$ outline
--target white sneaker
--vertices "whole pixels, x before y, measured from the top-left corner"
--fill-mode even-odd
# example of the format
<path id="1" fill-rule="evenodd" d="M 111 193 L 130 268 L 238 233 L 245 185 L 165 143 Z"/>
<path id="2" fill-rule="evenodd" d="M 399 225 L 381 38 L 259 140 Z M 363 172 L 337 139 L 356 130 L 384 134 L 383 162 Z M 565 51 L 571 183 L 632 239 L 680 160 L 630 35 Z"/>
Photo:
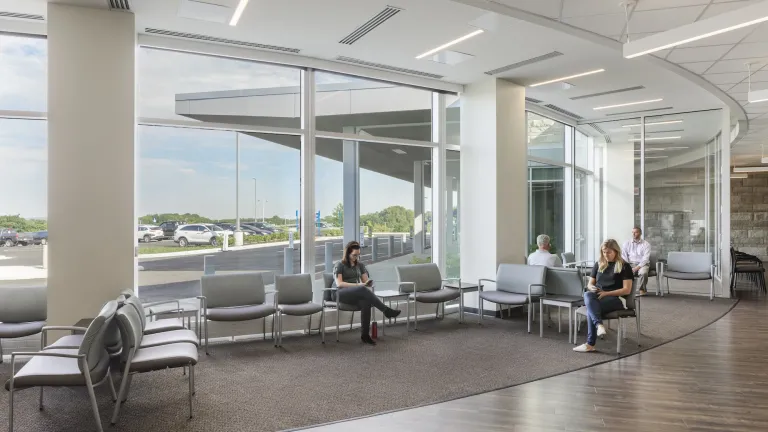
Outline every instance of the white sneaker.
<path id="1" fill-rule="evenodd" d="M 587 343 L 583 344 L 573 348 L 574 353 L 575 352 L 584 353 L 591 352 L 595 351 L 595 348 L 588 345 Z"/>
<path id="2" fill-rule="evenodd" d="M 600 337 L 604 336 L 607 333 L 604 325 L 603 324 L 599 324 L 597 327 L 597 336 Z"/>

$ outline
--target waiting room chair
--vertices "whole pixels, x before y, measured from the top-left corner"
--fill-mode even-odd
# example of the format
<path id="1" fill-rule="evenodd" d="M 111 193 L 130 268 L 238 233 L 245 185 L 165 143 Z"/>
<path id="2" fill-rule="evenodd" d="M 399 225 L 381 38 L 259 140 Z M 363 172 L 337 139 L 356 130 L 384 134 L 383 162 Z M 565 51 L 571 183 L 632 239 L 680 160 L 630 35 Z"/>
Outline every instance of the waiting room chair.
<path id="1" fill-rule="evenodd" d="M 297 274 L 295 275 L 277 275 L 275 278 L 275 303 L 277 310 L 277 318 L 278 328 L 275 346 L 282 346 L 282 337 L 283 333 L 282 318 L 283 315 L 295 316 L 309 316 L 308 334 L 311 334 L 312 314 L 321 313 L 320 322 L 320 331 L 322 335 L 322 341 L 325 342 L 324 322 L 324 306 L 312 302 L 313 296 L 313 285 L 312 276 L 308 274 Z"/>
<path id="2" fill-rule="evenodd" d="M 28 287 L 0 287 L 0 365 L 3 361 L 2 339 L 20 338 L 34 335 L 41 332 L 46 323 L 47 315 L 47 286 L 30 286 Z"/>
<path id="3" fill-rule="evenodd" d="M 232 322 L 263 319 L 263 336 L 266 341 L 266 318 L 275 314 L 277 309 L 274 304 L 266 304 L 266 293 L 262 272 L 243 272 L 239 273 L 204 275 L 201 279 L 202 296 L 198 296 L 200 303 L 200 309 L 204 327 L 206 356 L 208 353 L 208 321 Z M 272 333 L 274 338 L 275 324 L 273 319 Z"/>
<path id="4" fill-rule="evenodd" d="M 459 281 L 459 278 L 455 278 L 443 279 L 436 263 L 426 263 L 424 264 L 419 264 L 396 266 L 399 284 L 399 291 L 405 293 L 412 293 L 408 298 L 414 301 L 414 329 L 417 330 L 418 318 L 418 303 L 438 304 L 438 314 L 439 309 L 442 304 L 442 315 L 445 316 L 445 303 L 460 298 L 460 293 L 459 289 L 444 288 L 444 282 L 453 281 Z M 407 319 L 406 331 L 408 330 L 410 321 L 410 307 Z"/>
<path id="5" fill-rule="evenodd" d="M 194 393 L 195 367 L 198 361 L 198 351 L 196 343 L 176 343 L 147 347 L 143 347 L 142 341 L 144 336 L 141 325 L 141 317 L 136 309 L 126 304 L 117 310 L 116 317 L 122 338 L 123 351 L 120 361 L 122 376 L 119 392 L 111 421 L 112 426 L 116 424 L 122 403 L 127 398 L 132 380 L 132 375 L 171 368 L 189 368 L 188 382 L 189 386 L 189 418 L 193 417 L 192 397 Z"/>
<path id="6" fill-rule="evenodd" d="M 13 432 L 14 392 L 27 388 L 40 387 L 39 408 L 43 410 L 43 387 L 86 387 L 90 400 L 95 421 L 99 432 L 103 431 L 97 402 L 93 388 L 105 382 L 109 384 L 113 401 L 117 399 L 110 371 L 110 358 L 106 350 L 104 340 L 105 332 L 114 318 L 119 304 L 115 301 L 110 301 L 105 304 L 97 316 L 87 328 L 82 344 L 76 349 L 54 349 L 37 352 L 18 352 L 12 354 L 11 377 L 5 386 L 9 393 L 9 432 Z M 15 370 L 17 356 L 32 357 L 17 373 Z"/>
<path id="7" fill-rule="evenodd" d="M 557 307 L 558 323 L 558 332 L 561 332 L 561 318 L 560 307 L 568 308 L 568 320 L 569 332 L 568 337 L 570 342 L 572 335 L 573 309 L 583 305 L 583 298 L 584 284 L 581 272 L 577 269 L 566 268 L 548 267 L 546 271 L 545 286 L 546 284 L 546 296 L 540 299 L 540 337 L 543 337 L 544 318 L 544 306 L 550 307 L 553 306 Z"/>
<path id="8" fill-rule="evenodd" d="M 124 290 L 121 294 L 131 305 L 137 309 L 141 317 L 143 333 L 146 335 L 169 331 L 186 329 L 184 322 L 180 315 L 176 318 L 169 318 L 152 321 L 148 319 L 153 315 L 148 313 L 145 308 L 164 304 L 176 304 L 176 313 L 181 311 L 180 305 L 178 300 L 171 300 L 154 302 L 143 304 L 138 296 L 135 296 L 132 290 Z"/>
<path id="9" fill-rule="evenodd" d="M 545 281 L 547 268 L 543 266 L 533 266 L 514 264 L 500 264 L 495 279 L 480 279 L 478 283 L 479 287 L 479 313 L 478 324 L 483 320 L 483 304 L 486 300 L 500 305 L 519 306 L 528 306 L 528 333 L 531 333 L 531 327 L 535 312 L 533 305 L 546 295 L 546 288 Z M 483 282 L 490 282 L 496 284 L 496 290 L 489 291 L 485 290 Z"/>
<path id="10" fill-rule="evenodd" d="M 765 270 L 762 260 L 752 255 L 741 253 L 730 247 L 731 259 L 731 270 L 730 291 L 732 296 L 734 295 L 736 286 L 737 278 L 741 277 L 745 277 L 757 287 L 761 292 L 766 293 Z"/>
<path id="11" fill-rule="evenodd" d="M 661 272 L 661 278 L 666 281 L 667 293 L 670 293 L 669 279 L 684 280 L 710 280 L 710 300 L 714 299 L 714 277 L 715 267 L 712 263 L 712 253 L 704 252 L 669 252 L 667 262 L 660 266 Z M 661 295 L 664 295 L 662 287 Z"/>
<path id="12" fill-rule="evenodd" d="M 603 321 L 618 320 L 617 339 L 617 355 L 621 353 L 621 349 L 622 339 L 626 339 L 625 331 L 622 320 L 627 319 L 635 318 L 636 322 L 637 342 L 639 348 L 641 346 L 640 339 L 641 332 L 640 325 L 640 298 L 636 297 L 636 279 L 634 279 L 631 294 L 625 297 L 626 305 L 627 309 L 607 313 L 602 316 Z M 577 335 L 580 329 L 580 316 L 588 319 L 586 306 L 582 306 L 575 311 L 574 319 L 575 321 L 574 330 L 573 343 L 577 345 Z"/>
<path id="13" fill-rule="evenodd" d="M 324 283 L 323 298 L 323 310 L 326 308 L 331 308 L 336 309 L 336 341 L 339 342 L 340 311 L 352 312 L 349 325 L 351 330 L 353 325 L 354 313 L 362 310 L 358 305 L 355 305 L 337 302 L 336 293 L 338 289 L 335 285 L 335 280 L 333 274 L 329 273 L 324 273 L 323 276 Z M 324 330 L 324 326 L 321 331 L 323 332 L 323 344 L 325 341 Z M 375 292 L 375 287 L 368 287 L 370 290 Z M 325 325 L 323 320 L 323 326 Z"/>

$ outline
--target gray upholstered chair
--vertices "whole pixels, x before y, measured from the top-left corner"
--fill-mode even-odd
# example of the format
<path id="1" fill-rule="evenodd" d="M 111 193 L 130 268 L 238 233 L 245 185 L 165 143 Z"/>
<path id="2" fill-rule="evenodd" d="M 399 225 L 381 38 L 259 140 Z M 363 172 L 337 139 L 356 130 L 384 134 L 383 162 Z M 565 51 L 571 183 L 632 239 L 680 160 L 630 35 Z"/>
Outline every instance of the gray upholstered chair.
<path id="1" fill-rule="evenodd" d="M 180 314 L 181 309 L 178 300 L 170 300 L 143 304 L 138 297 L 132 294 L 132 291 L 126 290 L 121 293 L 125 301 L 137 309 L 141 317 L 143 333 L 146 335 L 176 330 L 181 330 L 186 328 Z M 168 303 L 176 304 L 176 310 L 180 315 L 176 318 L 169 318 L 152 321 L 147 319 L 150 314 L 146 312 L 145 307 L 155 306 Z"/>
<path id="2" fill-rule="evenodd" d="M 561 253 L 562 265 L 566 268 L 574 268 L 578 269 L 583 276 L 588 276 L 594 263 L 594 260 L 584 260 L 576 261 L 575 254 L 572 252 L 565 252 Z"/>
<path id="3" fill-rule="evenodd" d="M 445 303 L 459 298 L 461 292 L 457 289 L 445 288 L 443 282 L 452 281 L 461 281 L 457 278 L 443 279 L 438 268 L 437 264 L 431 263 L 419 264 L 396 266 L 399 284 L 399 291 L 405 293 L 412 293 L 409 298 L 414 301 L 414 329 L 417 329 L 418 317 L 418 303 L 438 304 L 438 312 L 441 304 L 443 316 L 445 315 Z M 407 319 L 407 329 L 409 328 L 410 318 L 410 307 Z"/>
<path id="4" fill-rule="evenodd" d="M 543 266 L 532 266 L 516 264 L 500 264 L 497 271 L 496 279 L 480 279 L 478 283 L 479 287 L 479 323 L 483 318 L 483 302 L 488 301 L 501 305 L 519 306 L 528 305 L 528 333 L 530 333 L 535 311 L 533 305 L 546 295 L 546 289 L 545 280 L 547 268 Z M 495 283 L 497 289 L 493 291 L 484 290 L 483 282 Z"/>
<path id="5" fill-rule="evenodd" d="M 710 300 L 714 299 L 714 277 L 715 267 L 713 264 L 712 254 L 707 252 L 669 252 L 667 262 L 660 265 L 660 278 L 666 281 L 667 291 L 668 294 L 670 289 L 669 283 L 669 279 L 684 280 L 710 280 Z M 661 295 L 664 295 L 662 287 Z"/>
<path id="6" fill-rule="evenodd" d="M 636 291 L 635 286 L 638 279 L 633 279 L 633 285 L 630 295 L 625 297 L 626 305 L 626 309 L 603 314 L 602 321 L 618 320 L 617 339 L 617 354 L 621 354 L 621 349 L 622 339 L 626 339 L 625 330 L 623 324 L 623 320 L 628 319 L 635 318 L 636 322 L 637 341 L 638 347 L 641 346 L 640 341 L 641 330 L 640 317 L 640 297 L 636 297 Z M 588 320 L 586 306 L 582 306 L 575 311 L 574 319 L 576 322 L 574 327 L 575 331 L 573 338 L 573 343 L 576 344 L 577 335 L 580 329 L 580 321 L 579 317 L 583 317 Z"/>
<path id="7" fill-rule="evenodd" d="M 313 285 L 312 276 L 308 274 L 297 274 L 295 275 L 277 275 L 275 278 L 275 302 L 277 309 L 277 318 L 278 328 L 275 346 L 282 346 L 282 336 L 283 332 L 282 319 L 282 315 L 297 316 L 309 316 L 308 334 L 311 334 L 312 314 L 321 313 L 319 329 L 322 335 L 322 341 L 325 342 L 324 321 L 324 309 L 322 305 L 312 302 L 313 296 Z"/>
<path id="8" fill-rule="evenodd" d="M 39 409 L 43 410 L 43 387 L 86 387 L 98 431 L 103 431 L 94 389 L 97 386 L 108 381 L 113 400 L 117 400 L 110 372 L 110 358 L 105 348 L 104 338 L 106 330 L 114 318 L 118 305 L 116 301 L 110 301 L 104 305 L 98 315 L 91 323 L 87 329 L 82 343 L 78 349 L 59 349 L 36 352 L 18 352 L 12 354 L 11 377 L 5 386 L 9 393 L 9 432 L 13 432 L 14 392 L 22 389 L 40 387 Z M 17 356 L 32 357 L 17 373 L 15 370 Z M 62 326 L 58 329 L 68 329 Z"/>
<path id="9" fill-rule="evenodd" d="M 583 297 L 584 283 L 579 269 L 563 268 L 551 268 L 547 268 L 545 281 L 546 289 L 546 297 L 540 299 L 540 337 L 543 337 L 544 318 L 544 306 L 554 306 L 558 308 L 558 332 L 561 332 L 561 320 L 560 307 L 568 307 L 569 343 L 573 333 L 572 328 L 574 307 L 583 305 Z"/>
<path id="10" fill-rule="evenodd" d="M 660 290 L 660 279 L 659 275 L 660 271 L 660 267 L 663 263 L 658 260 L 658 253 L 652 250 L 650 254 L 649 261 L 649 269 L 648 278 L 654 277 L 656 278 L 657 292 L 656 290 L 657 296 Z"/>
<path id="11" fill-rule="evenodd" d="M 331 308 L 336 309 L 336 341 L 339 342 L 340 312 L 341 311 L 351 312 L 350 323 L 349 322 L 350 329 L 352 329 L 354 318 L 354 313 L 362 310 L 358 305 L 354 305 L 337 302 L 336 296 L 336 292 L 338 289 L 335 285 L 335 280 L 332 273 L 323 273 L 324 286 L 323 295 L 323 311 L 326 308 Z M 368 287 L 370 290 L 375 291 L 375 287 Z M 323 327 L 323 342 L 323 344 L 325 339 Z"/>
<path id="12" fill-rule="evenodd" d="M 33 335 L 41 332 L 46 323 L 47 315 L 47 286 L 30 286 L 28 287 L 0 287 L 0 324 L 0 364 L 3 360 L 2 339 L 19 338 Z"/>
<path id="13" fill-rule="evenodd" d="M 117 310 L 116 317 L 122 338 L 123 351 L 120 360 L 122 378 L 117 400 L 111 421 L 112 425 L 116 424 L 122 403 L 127 397 L 134 374 L 142 373 L 173 368 L 189 368 L 188 382 L 189 386 L 189 418 L 193 417 L 192 397 L 194 393 L 194 368 L 198 361 L 198 352 L 196 344 L 183 342 L 150 347 L 142 347 L 142 341 L 144 337 L 141 324 L 141 317 L 136 309 L 126 304 Z"/>
<path id="14" fill-rule="evenodd" d="M 275 304 L 266 304 L 266 292 L 261 272 L 243 272 L 239 273 L 204 275 L 201 279 L 202 296 L 199 295 L 201 316 L 204 324 L 205 344 L 206 354 L 208 354 L 208 321 L 231 322 L 263 319 L 263 336 L 266 340 L 266 318 L 275 314 L 276 310 Z M 275 328 L 273 320 L 273 337 Z"/>

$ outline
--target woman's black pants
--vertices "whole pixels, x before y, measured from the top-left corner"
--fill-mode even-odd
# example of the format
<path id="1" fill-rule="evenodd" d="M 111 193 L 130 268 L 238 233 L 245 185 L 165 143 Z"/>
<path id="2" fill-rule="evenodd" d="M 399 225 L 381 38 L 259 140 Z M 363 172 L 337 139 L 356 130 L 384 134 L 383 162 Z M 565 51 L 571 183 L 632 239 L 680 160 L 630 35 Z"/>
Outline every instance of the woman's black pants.
<path id="1" fill-rule="evenodd" d="M 361 310 L 361 335 L 368 335 L 370 330 L 371 314 L 371 307 L 374 307 L 383 312 L 388 308 L 374 293 L 364 286 L 342 288 L 337 290 L 337 296 L 338 302 L 353 305 L 359 306 Z"/>

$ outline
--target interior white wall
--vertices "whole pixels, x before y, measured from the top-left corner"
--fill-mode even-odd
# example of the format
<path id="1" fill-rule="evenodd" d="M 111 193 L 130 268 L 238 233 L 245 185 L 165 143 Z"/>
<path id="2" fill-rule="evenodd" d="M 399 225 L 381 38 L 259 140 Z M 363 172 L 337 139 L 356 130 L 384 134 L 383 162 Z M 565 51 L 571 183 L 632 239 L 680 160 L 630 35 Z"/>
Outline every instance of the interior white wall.
<path id="1" fill-rule="evenodd" d="M 634 196 L 635 181 L 634 166 L 634 143 L 627 143 L 613 142 L 605 146 L 605 166 L 604 170 L 605 180 L 604 218 L 606 234 L 606 238 L 611 238 L 616 240 L 621 244 L 628 239 L 635 224 Z M 606 239 L 600 239 L 601 242 Z"/>
<path id="2" fill-rule="evenodd" d="M 50 239 L 48 281 L 48 322 L 52 325 L 71 325 L 80 319 L 93 317 L 107 300 L 116 298 L 120 291 L 135 286 L 135 269 L 136 225 L 134 200 L 135 188 L 135 68 L 136 34 L 134 14 L 48 3 L 48 10 L 48 200 L 48 223 Z M 96 225 L 109 226 L 109 230 L 90 233 L 88 228 Z"/>
<path id="3" fill-rule="evenodd" d="M 523 263 L 526 255 L 528 217 L 527 156 L 525 106 L 525 88 L 507 81 L 493 78 L 489 78 L 466 86 L 462 98 L 460 182 L 460 214 L 462 234 L 460 238 L 461 278 L 467 281 L 476 281 L 481 278 L 494 278 L 499 263 Z M 465 299 L 467 307 L 477 307 L 477 295 L 471 294 Z M 488 285 L 489 291 L 496 288 Z"/>

